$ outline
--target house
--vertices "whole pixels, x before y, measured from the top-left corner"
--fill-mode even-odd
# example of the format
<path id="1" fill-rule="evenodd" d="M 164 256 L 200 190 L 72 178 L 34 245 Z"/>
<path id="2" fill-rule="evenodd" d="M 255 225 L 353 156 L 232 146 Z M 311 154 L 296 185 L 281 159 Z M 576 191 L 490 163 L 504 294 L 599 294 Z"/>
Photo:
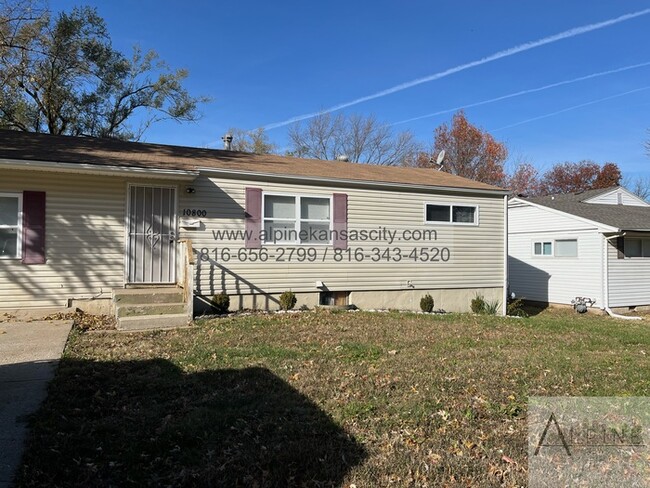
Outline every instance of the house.
<path id="1" fill-rule="evenodd" d="M 627 310 L 650 305 L 650 205 L 623 187 L 619 186 L 577 193 L 531 198 L 510 198 L 508 212 L 509 224 L 508 239 L 510 291 L 526 299 L 547 303 L 568 304 L 578 296 L 594 299 L 598 308 Z"/>
<path id="2" fill-rule="evenodd" d="M 374 166 L 336 161 L 318 161 L 278 156 L 99 139 L 0 131 L 0 308 L 63 306 L 109 310 L 113 302 L 141 306 L 128 314 L 147 315 L 173 310 L 179 296 L 164 296 L 165 287 L 183 290 L 183 302 L 191 302 L 198 310 L 205 307 L 215 293 L 226 292 L 231 298 L 231 308 L 277 309 L 279 294 L 290 289 L 297 294 L 298 305 L 353 304 L 363 309 L 380 308 L 419 309 L 420 297 L 430 292 L 437 308 L 464 312 L 475 295 L 504 304 L 506 265 L 506 190 L 431 169 Z"/>

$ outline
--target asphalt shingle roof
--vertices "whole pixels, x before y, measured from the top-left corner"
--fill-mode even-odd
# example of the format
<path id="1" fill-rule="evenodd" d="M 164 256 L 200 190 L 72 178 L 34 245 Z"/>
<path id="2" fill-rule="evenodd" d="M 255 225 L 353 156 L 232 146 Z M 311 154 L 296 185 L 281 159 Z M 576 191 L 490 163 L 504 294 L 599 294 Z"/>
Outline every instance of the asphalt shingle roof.
<path id="1" fill-rule="evenodd" d="M 432 169 L 382 166 L 335 161 L 314 160 L 274 155 L 260 155 L 230 151 L 121 141 L 113 139 L 103 139 L 83 137 L 57 136 L 4 130 L 0 130 L 0 159 L 86 164 L 106 166 L 176 170 L 196 170 L 200 168 L 208 168 L 285 176 L 350 180 L 369 182 L 496 191 L 507 191 L 491 185 Z"/>
<path id="2" fill-rule="evenodd" d="M 578 193 L 562 194 L 528 198 L 530 202 L 541 205 L 623 230 L 629 230 L 650 231 L 650 206 L 641 206 L 619 205 L 584 203 L 589 199 L 613 190 L 619 187 L 610 187 L 605 189 L 591 190 Z"/>

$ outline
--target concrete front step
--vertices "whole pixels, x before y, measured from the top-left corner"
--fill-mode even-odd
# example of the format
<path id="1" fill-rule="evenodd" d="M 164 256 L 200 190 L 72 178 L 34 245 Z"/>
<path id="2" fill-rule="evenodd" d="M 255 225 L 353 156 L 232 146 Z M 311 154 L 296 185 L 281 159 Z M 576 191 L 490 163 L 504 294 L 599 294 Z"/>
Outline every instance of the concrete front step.
<path id="1" fill-rule="evenodd" d="M 176 314 L 183 314 L 186 310 L 186 305 L 183 303 L 159 303 L 137 304 L 129 304 L 119 303 L 116 308 L 117 318 L 140 316 L 148 316 Z"/>
<path id="2" fill-rule="evenodd" d="M 174 328 L 188 325 L 189 321 L 187 314 L 170 314 L 166 315 L 152 315 L 125 317 L 118 318 L 118 329 L 123 330 L 130 330 L 134 331 L 139 330 L 157 329 Z"/>
<path id="3" fill-rule="evenodd" d="M 183 291 L 179 288 L 173 287 L 167 288 L 139 288 L 113 289 L 113 299 L 116 305 L 129 304 L 139 305 L 148 304 L 166 304 L 183 302 Z"/>

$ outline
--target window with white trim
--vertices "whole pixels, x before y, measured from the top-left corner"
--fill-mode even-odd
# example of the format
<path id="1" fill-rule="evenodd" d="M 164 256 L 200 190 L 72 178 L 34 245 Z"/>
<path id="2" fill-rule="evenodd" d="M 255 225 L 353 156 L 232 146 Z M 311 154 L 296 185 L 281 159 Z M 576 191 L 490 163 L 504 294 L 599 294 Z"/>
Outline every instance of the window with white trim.
<path id="1" fill-rule="evenodd" d="M 578 257 L 578 250 L 577 239 L 562 239 L 560 240 L 555 240 L 554 247 L 554 257 Z"/>
<path id="2" fill-rule="evenodd" d="M 332 211 L 331 198 L 323 197 L 296 195 L 271 194 L 265 193 L 263 203 L 264 237 L 264 243 L 297 244 L 331 244 L 331 233 Z"/>
<path id="3" fill-rule="evenodd" d="M 632 238 L 624 237 L 624 251 L 625 257 L 632 258 L 646 258 L 650 257 L 650 239 L 638 238 Z"/>
<path id="4" fill-rule="evenodd" d="M 533 256 L 559 257 L 561 258 L 566 257 L 578 257 L 578 243 L 577 239 L 556 239 L 558 240 L 533 242 Z"/>
<path id="5" fill-rule="evenodd" d="M 14 194 L 0 193 L 0 258 L 10 259 L 20 257 L 21 248 L 22 206 L 22 195 L 18 194 Z"/>
<path id="6" fill-rule="evenodd" d="M 533 247 L 533 251 L 535 256 L 553 256 L 553 245 L 551 241 L 542 242 L 535 242 Z"/>
<path id="7" fill-rule="evenodd" d="M 478 206 L 474 205 L 446 204 L 441 204 L 427 203 L 425 206 L 425 222 L 430 223 L 446 223 L 458 225 L 478 225 Z"/>

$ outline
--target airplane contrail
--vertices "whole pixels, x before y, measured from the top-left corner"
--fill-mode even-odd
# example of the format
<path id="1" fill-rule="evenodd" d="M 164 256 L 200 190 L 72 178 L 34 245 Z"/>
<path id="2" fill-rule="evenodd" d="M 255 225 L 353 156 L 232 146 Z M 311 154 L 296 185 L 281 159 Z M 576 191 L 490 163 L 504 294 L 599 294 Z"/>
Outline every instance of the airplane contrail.
<path id="1" fill-rule="evenodd" d="M 528 119 L 491 130 L 489 132 L 491 133 L 522 125 L 531 122 L 550 117 L 584 107 L 628 95 L 634 93 L 650 89 L 650 85 L 648 86 L 642 87 L 606 97 L 594 100 L 577 105 L 569 107 L 556 111 Z"/>
<path id="2" fill-rule="evenodd" d="M 361 97 L 348 102 L 341 103 L 320 111 L 296 116 L 283 121 L 269 124 L 262 127 L 266 130 L 270 130 L 311 118 L 324 113 L 329 113 L 388 95 L 425 83 L 440 79 L 462 71 L 542 46 L 580 35 L 600 29 L 645 15 L 650 14 L 650 8 L 626 14 L 600 22 L 577 27 L 549 36 L 512 47 L 474 61 L 456 66 L 437 73 L 400 84 L 367 96 Z"/>
<path id="3" fill-rule="evenodd" d="M 467 108 L 470 108 L 487 104 L 532 93 L 543 91 L 548 89 L 591 79 L 603 76 L 622 72 L 643 67 L 650 66 L 650 62 L 631 65 L 615 69 L 591 74 L 580 77 L 554 83 L 535 88 L 524 90 L 485 100 L 456 107 L 435 112 L 399 121 L 389 124 L 391 126 L 402 124 L 456 111 Z"/>

